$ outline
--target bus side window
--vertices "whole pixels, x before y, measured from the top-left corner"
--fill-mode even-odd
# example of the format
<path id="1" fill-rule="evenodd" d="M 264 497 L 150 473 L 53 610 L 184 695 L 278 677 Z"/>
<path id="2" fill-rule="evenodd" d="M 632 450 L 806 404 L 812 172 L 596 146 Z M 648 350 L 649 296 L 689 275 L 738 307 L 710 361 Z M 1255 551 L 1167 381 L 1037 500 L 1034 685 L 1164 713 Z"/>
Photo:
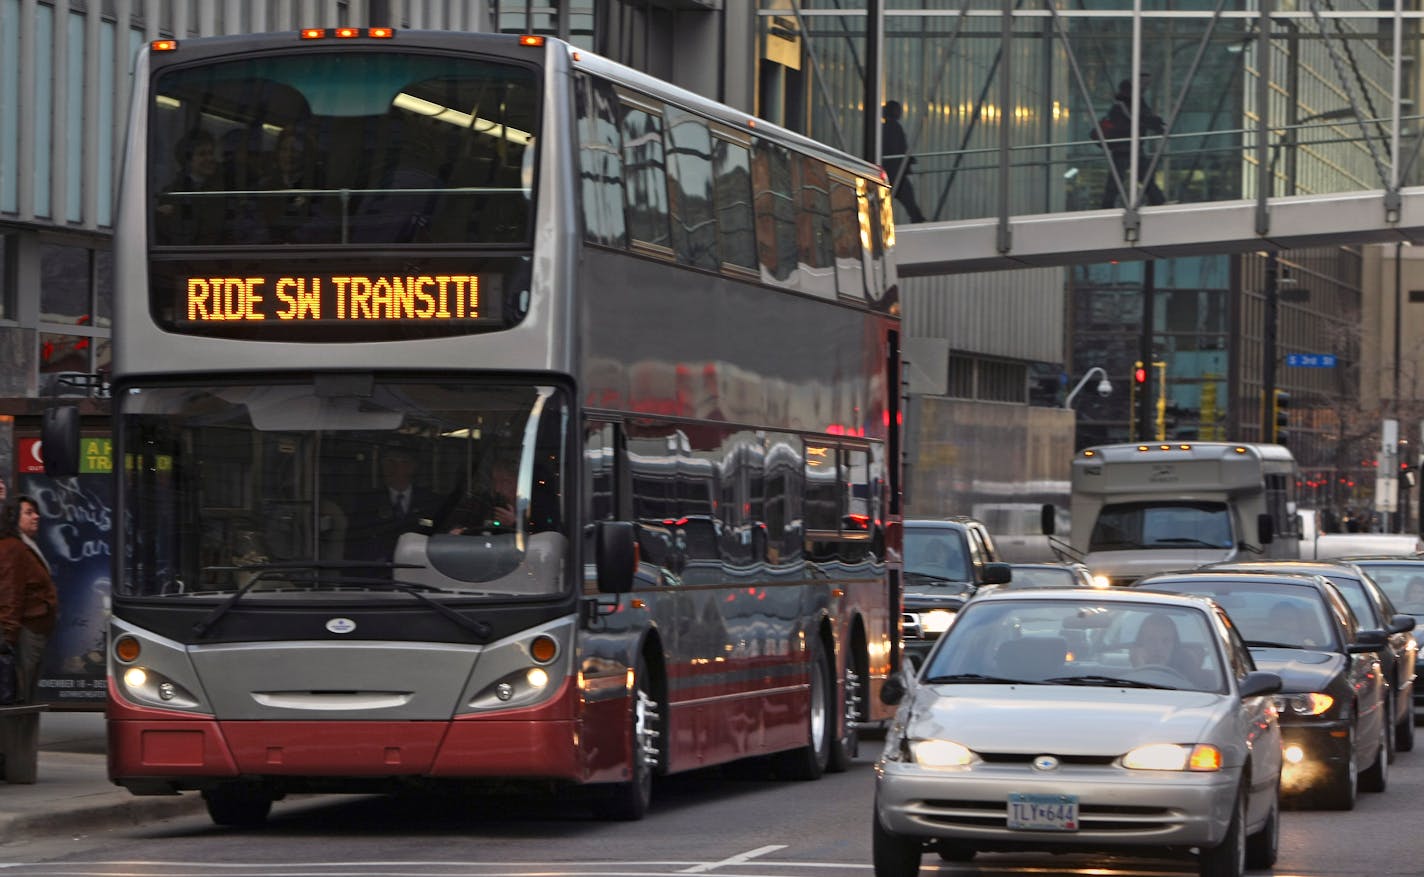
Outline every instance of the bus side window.
<path id="1" fill-rule="evenodd" d="M 720 269 L 716 222 L 713 205 L 712 138 L 706 122 L 700 118 L 668 106 L 665 110 L 668 157 L 668 185 L 676 197 L 670 199 L 673 244 L 679 263 L 712 270 Z"/>
<path id="2" fill-rule="evenodd" d="M 626 198 L 629 237 L 634 241 L 661 247 L 670 247 L 668 192 L 661 115 L 648 109 L 624 103 L 621 129 L 623 136 L 623 155 L 626 174 L 624 191 Z"/>
<path id="3" fill-rule="evenodd" d="M 715 171 L 715 195 L 720 257 L 723 264 L 754 270 L 757 265 L 757 245 L 752 207 L 750 155 L 747 145 L 733 142 L 719 135 L 712 146 Z"/>
<path id="4" fill-rule="evenodd" d="M 798 286 L 803 291 L 833 298 L 836 291 L 831 245 L 831 214 L 827 168 L 821 160 L 799 155 L 795 160 L 797 209 L 795 218 L 797 235 L 800 280 Z"/>
<path id="5" fill-rule="evenodd" d="M 585 239 L 591 242 L 626 249 L 628 241 L 624 210 L 622 142 L 618 122 L 619 105 L 610 84 L 581 75 L 577 80 L 578 100 L 581 186 Z"/>
<path id="6" fill-rule="evenodd" d="M 798 258 L 795 211 L 792 193 L 791 159 L 788 150 L 775 144 L 757 140 L 753 155 L 752 174 L 758 256 L 764 282 L 793 287 Z"/>
<path id="7" fill-rule="evenodd" d="M 830 192 L 831 212 L 831 222 L 837 291 L 841 297 L 865 301 L 866 292 L 861 255 L 861 245 L 855 191 L 850 184 L 833 179 Z"/>

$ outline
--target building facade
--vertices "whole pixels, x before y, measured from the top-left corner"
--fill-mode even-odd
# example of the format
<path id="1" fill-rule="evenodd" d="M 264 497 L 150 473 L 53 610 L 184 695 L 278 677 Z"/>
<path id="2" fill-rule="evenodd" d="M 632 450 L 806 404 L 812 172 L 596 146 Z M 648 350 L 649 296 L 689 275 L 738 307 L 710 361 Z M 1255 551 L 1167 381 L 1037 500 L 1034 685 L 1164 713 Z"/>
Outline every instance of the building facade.
<path id="1" fill-rule="evenodd" d="M 1344 191 L 1381 186 L 1389 156 L 1416 148 L 1418 13 L 1403 17 L 1356 2 L 1315 5 L 1184 2 L 1108 3 L 1101 9 L 983 0 L 892 0 L 869 6 L 802 0 L 0 0 L 0 474 L 17 471 L 18 438 L 37 433 L 39 413 L 57 397 L 77 398 L 100 430 L 108 405 L 93 377 L 107 368 L 112 294 L 109 243 L 134 56 L 149 40 L 346 24 L 542 33 L 560 37 L 842 148 L 906 168 L 916 208 L 928 221 L 1126 207 L 1125 230 L 1142 204 Z M 1063 502 L 1072 452 L 1089 443 L 1138 437 L 1268 439 L 1276 389 L 1289 393 L 1289 442 L 1307 469 L 1312 503 L 1362 502 L 1382 414 L 1419 424 L 1413 402 L 1424 353 L 1409 331 L 1424 279 L 1408 247 L 1324 247 L 1296 252 L 1125 263 L 908 280 L 902 286 L 912 421 L 907 443 L 909 514 L 1002 513 L 1006 520 L 1042 501 Z M 880 106 L 891 99 L 902 106 L 905 162 L 883 150 Z M 1126 149 L 1103 128 L 1116 103 L 1138 118 L 1139 150 Z M 1095 367 L 1107 371 L 1114 393 L 1080 392 L 1068 411 L 1067 394 Z M 1147 361 L 1149 405 L 1141 405 L 1131 381 L 1138 361 Z M 1303 354 L 1330 355 L 1331 368 L 1291 366 Z M 1397 105 L 1404 137 L 1391 139 L 1387 115 Z M 909 221 L 908 197 L 899 198 L 897 217 Z"/>

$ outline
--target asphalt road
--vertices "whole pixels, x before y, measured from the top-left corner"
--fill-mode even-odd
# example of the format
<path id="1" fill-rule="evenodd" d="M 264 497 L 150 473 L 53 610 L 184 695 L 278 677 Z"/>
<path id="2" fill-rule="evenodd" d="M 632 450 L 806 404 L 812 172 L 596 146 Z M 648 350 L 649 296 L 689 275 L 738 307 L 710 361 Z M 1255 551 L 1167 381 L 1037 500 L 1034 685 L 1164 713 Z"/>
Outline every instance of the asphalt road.
<path id="1" fill-rule="evenodd" d="M 261 830 L 221 829 L 199 815 L 99 833 L 12 843 L 0 849 L 0 874 L 126 877 L 142 875 L 377 877 L 468 875 L 487 877 L 665 877 L 703 874 L 724 877 L 870 877 L 871 742 L 851 771 L 810 783 L 767 781 L 752 767 L 731 776 L 716 770 L 663 781 L 651 816 L 639 823 L 596 822 L 578 797 L 510 797 L 476 800 L 453 797 L 309 797 L 277 803 L 270 823 Z M 1281 860 L 1274 873 L 1288 877 L 1380 877 L 1424 874 L 1424 853 L 1419 844 L 1417 804 L 1424 792 L 1424 753 L 1400 754 L 1385 794 L 1364 795 L 1351 813 L 1289 811 L 1283 815 Z M 1196 873 L 1191 863 L 1063 856 L 982 855 L 971 865 L 949 865 L 928 854 L 922 875 L 1025 874 L 1163 875 Z"/>

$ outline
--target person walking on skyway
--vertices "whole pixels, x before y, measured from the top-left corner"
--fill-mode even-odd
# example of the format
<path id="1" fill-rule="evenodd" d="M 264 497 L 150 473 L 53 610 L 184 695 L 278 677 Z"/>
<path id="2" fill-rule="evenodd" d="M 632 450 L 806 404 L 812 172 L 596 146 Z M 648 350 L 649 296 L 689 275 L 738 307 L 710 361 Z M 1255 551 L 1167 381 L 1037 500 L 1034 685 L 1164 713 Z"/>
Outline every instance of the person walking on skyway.
<path id="1" fill-rule="evenodd" d="M 893 197 L 905 207 L 911 222 L 918 223 L 926 220 L 918 206 L 913 187 L 909 178 L 911 165 L 916 161 L 908 153 L 908 141 L 900 120 L 903 110 L 899 101 L 890 100 L 885 103 L 883 110 L 882 143 L 882 163 L 892 185 Z"/>
<path id="2" fill-rule="evenodd" d="M 1117 206 L 1120 182 L 1124 188 L 1130 187 L 1132 152 L 1131 139 L 1132 113 L 1132 81 L 1124 78 L 1118 85 L 1111 109 L 1093 128 L 1090 138 L 1104 142 L 1116 174 L 1109 173 L 1105 181 L 1100 208 L 1107 209 Z M 1147 205 L 1158 205 L 1166 202 L 1164 194 L 1148 171 L 1151 163 L 1148 151 L 1144 148 L 1138 158 L 1138 181 L 1146 184 L 1143 195 Z M 1164 119 L 1152 111 L 1144 97 L 1140 97 L 1138 104 L 1140 127 L 1139 135 L 1140 141 L 1150 135 L 1161 135 L 1165 133 Z M 1132 206 L 1128 197 L 1126 206 Z"/>

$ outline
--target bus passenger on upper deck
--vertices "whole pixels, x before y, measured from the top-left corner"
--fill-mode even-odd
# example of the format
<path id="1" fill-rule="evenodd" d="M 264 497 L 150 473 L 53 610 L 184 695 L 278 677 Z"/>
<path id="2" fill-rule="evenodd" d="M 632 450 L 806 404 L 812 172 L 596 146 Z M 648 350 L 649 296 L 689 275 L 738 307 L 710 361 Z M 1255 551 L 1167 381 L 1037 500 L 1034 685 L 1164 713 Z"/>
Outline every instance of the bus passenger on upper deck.
<path id="1" fill-rule="evenodd" d="M 288 126 L 279 134 L 273 156 L 273 164 L 257 183 L 258 211 L 269 241 L 277 243 L 308 242 L 320 236 L 320 230 L 311 224 L 320 211 L 321 199 L 310 190 L 322 188 L 317 178 L 313 145 L 308 137 L 294 126 Z"/>
<path id="2" fill-rule="evenodd" d="M 215 137 L 205 129 L 194 128 L 178 141 L 174 155 L 179 170 L 165 189 L 156 208 L 155 227 L 157 243 L 173 245 L 217 243 L 223 233 L 224 199 L 207 193 L 216 191 L 219 183 L 219 162 Z"/>

